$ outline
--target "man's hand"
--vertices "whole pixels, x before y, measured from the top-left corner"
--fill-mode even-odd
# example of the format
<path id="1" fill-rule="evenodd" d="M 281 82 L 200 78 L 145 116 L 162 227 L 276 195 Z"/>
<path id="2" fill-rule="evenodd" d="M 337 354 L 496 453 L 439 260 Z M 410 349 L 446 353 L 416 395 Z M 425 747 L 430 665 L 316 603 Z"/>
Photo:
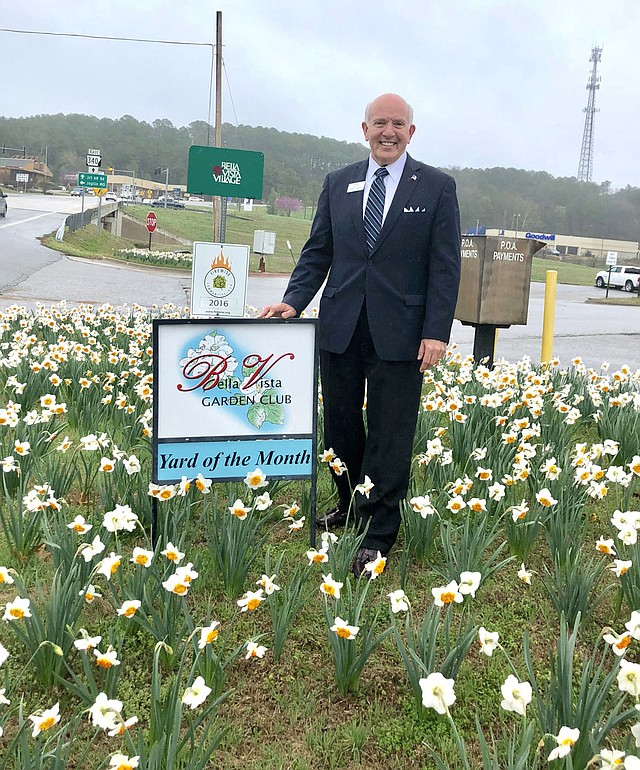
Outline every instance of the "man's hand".
<path id="1" fill-rule="evenodd" d="M 420 345 L 417 359 L 421 361 L 420 370 L 422 372 L 438 363 L 444 355 L 446 351 L 446 345 L 443 341 L 430 339 L 422 339 Z"/>
<path id="2" fill-rule="evenodd" d="M 265 306 L 260 313 L 258 317 L 261 318 L 270 318 L 275 317 L 285 319 L 292 318 L 297 315 L 296 310 L 288 304 L 284 303 L 278 303 L 271 305 Z"/>

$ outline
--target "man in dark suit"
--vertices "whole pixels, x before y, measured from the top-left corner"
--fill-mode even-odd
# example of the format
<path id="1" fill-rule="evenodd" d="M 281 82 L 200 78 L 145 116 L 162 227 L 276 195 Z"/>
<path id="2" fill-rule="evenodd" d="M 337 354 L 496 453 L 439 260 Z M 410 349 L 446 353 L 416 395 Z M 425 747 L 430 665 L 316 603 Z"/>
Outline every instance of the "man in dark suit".
<path id="1" fill-rule="evenodd" d="M 330 529 L 345 523 L 353 488 L 368 476 L 374 485 L 368 495 L 355 495 L 357 521 L 366 534 L 352 568 L 357 577 L 379 551 L 385 556 L 395 542 L 401 521 L 399 503 L 406 496 L 423 373 L 444 355 L 454 315 L 460 272 L 460 224 L 454 179 L 442 172 L 412 159 L 405 150 L 415 131 L 411 106 L 397 94 L 383 94 L 368 105 L 362 127 L 372 152 L 367 160 L 326 175 L 311 231 L 281 302 L 264 308 L 260 317 L 293 318 L 305 309 L 326 279 L 319 310 L 319 343 L 325 431 L 324 441 L 346 465 L 347 472 L 334 476 L 339 496 L 338 505 L 317 521 L 319 525 Z M 366 429 L 362 409 L 366 394 Z"/>

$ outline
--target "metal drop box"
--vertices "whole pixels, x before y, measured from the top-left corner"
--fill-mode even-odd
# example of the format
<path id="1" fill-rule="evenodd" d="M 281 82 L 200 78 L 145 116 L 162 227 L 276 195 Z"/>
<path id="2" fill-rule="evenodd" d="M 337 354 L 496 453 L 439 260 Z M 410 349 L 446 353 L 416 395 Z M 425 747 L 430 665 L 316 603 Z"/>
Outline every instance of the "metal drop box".
<path id="1" fill-rule="evenodd" d="M 262 230 L 254 230 L 253 252 L 257 254 L 275 254 L 275 249 L 276 233 Z"/>
<path id="2" fill-rule="evenodd" d="M 463 235 L 461 249 L 461 277 L 455 317 L 464 324 L 502 327 L 527 324 L 530 284 L 533 256 L 545 246 L 544 242 L 531 239 L 497 236 Z"/>

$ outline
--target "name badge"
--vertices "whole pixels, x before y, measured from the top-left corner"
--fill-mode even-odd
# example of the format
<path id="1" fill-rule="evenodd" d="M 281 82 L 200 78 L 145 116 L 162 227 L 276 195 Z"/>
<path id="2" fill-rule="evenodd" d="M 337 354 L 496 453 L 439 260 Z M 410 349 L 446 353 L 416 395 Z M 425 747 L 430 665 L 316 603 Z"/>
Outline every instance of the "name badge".
<path id="1" fill-rule="evenodd" d="M 347 189 L 347 193 L 355 192 L 364 190 L 366 182 L 364 181 L 350 183 Z"/>

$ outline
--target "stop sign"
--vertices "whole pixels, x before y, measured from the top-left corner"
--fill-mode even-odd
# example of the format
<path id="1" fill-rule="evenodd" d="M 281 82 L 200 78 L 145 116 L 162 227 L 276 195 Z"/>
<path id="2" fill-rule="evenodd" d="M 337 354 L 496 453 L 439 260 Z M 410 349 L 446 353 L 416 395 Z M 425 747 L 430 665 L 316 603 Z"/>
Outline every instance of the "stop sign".
<path id="1" fill-rule="evenodd" d="M 153 233 L 157 226 L 157 218 L 155 212 L 148 212 L 146 219 L 146 227 L 149 233 Z"/>

